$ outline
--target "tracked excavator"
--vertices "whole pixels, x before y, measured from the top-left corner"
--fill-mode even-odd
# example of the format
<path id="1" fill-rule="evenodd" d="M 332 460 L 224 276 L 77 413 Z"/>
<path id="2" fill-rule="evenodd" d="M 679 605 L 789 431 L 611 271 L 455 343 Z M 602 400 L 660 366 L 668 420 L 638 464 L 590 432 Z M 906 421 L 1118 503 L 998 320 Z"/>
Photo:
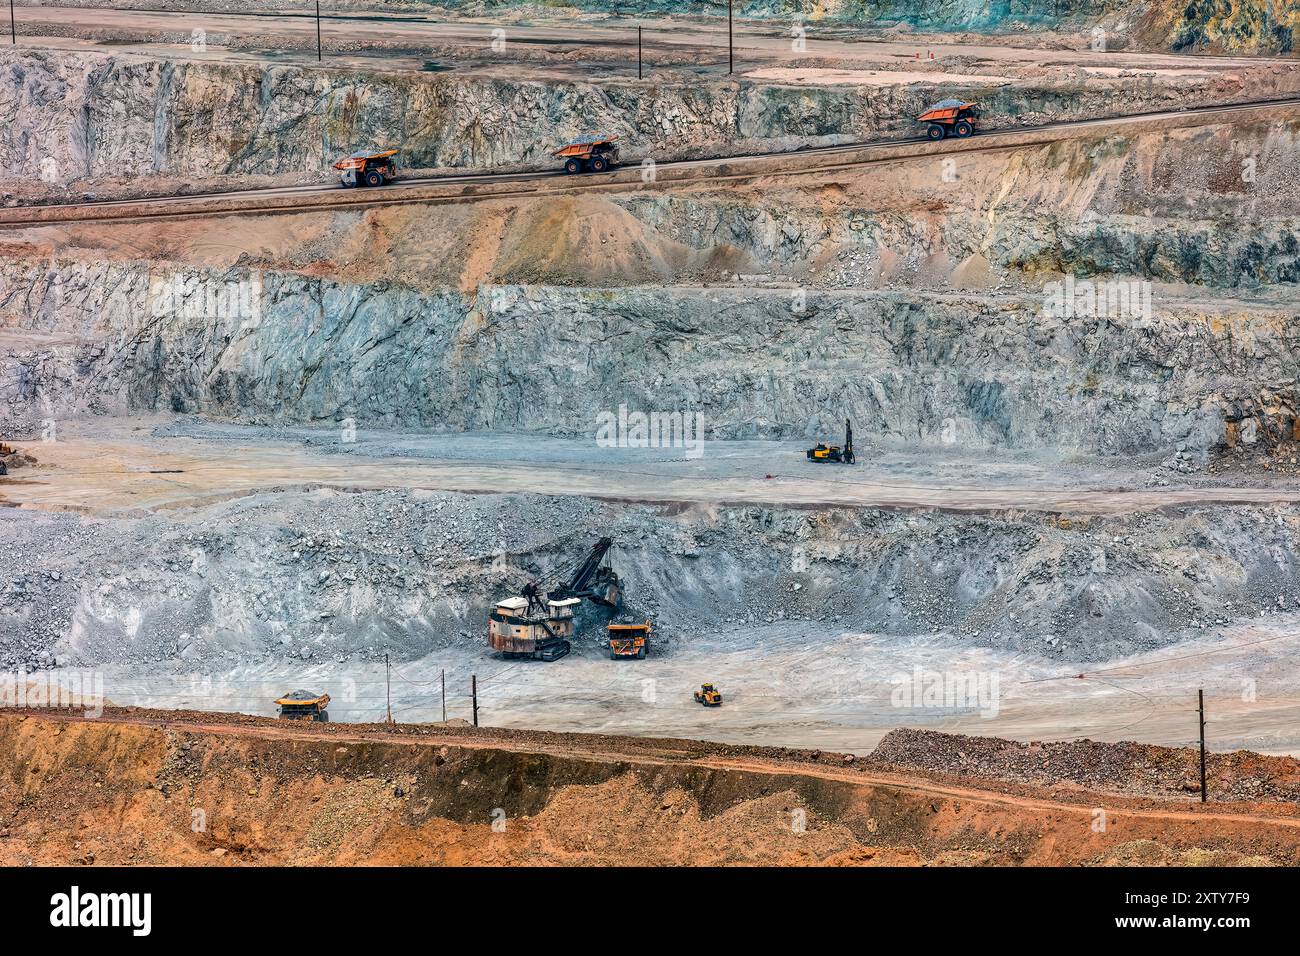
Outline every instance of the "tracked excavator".
<path id="1" fill-rule="evenodd" d="M 490 647 L 509 658 L 528 657 L 545 661 L 556 661 L 571 652 L 570 640 L 575 632 L 577 610 L 584 599 L 616 611 L 621 599 L 621 582 L 617 575 L 605 562 L 613 542 L 610 537 L 600 539 L 585 557 L 567 573 L 565 580 L 547 592 L 535 580 L 524 587 L 522 595 L 498 602 L 489 617 L 488 640 Z"/>

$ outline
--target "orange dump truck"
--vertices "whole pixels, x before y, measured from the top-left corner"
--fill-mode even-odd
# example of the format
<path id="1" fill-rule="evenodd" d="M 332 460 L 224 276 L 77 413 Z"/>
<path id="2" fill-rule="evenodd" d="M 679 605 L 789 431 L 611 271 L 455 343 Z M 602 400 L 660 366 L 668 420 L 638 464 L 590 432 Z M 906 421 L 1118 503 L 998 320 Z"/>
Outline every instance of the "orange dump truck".
<path id="1" fill-rule="evenodd" d="M 362 149 L 334 163 L 334 168 L 340 171 L 340 177 L 343 187 L 355 187 L 361 185 L 376 187 L 381 186 L 396 176 L 397 169 L 395 157 L 400 150 Z"/>
<path id="2" fill-rule="evenodd" d="M 616 144 L 617 136 L 592 135 L 580 138 L 569 143 L 552 153 L 552 157 L 563 159 L 565 172 L 572 174 L 584 171 L 603 172 L 619 164 L 619 150 Z"/>
<path id="3" fill-rule="evenodd" d="M 955 99 L 946 99 L 938 102 L 930 107 L 917 118 L 917 122 L 927 123 L 926 137 L 934 142 L 950 136 L 965 138 L 971 136 L 975 131 L 979 111 L 976 103 Z"/>

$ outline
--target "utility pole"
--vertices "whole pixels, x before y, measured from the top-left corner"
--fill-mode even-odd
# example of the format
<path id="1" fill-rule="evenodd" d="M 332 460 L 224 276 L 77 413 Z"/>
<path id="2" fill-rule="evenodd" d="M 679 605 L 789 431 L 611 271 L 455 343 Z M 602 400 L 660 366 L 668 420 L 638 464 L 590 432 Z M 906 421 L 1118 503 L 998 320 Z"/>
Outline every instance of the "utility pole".
<path id="1" fill-rule="evenodd" d="M 10 0 L 11 26 L 11 43 L 16 46 L 16 24 L 14 8 L 14 0 Z"/>
<path id="2" fill-rule="evenodd" d="M 316 0 L 316 27 L 318 62 L 322 61 L 321 31 L 320 12 L 320 1 Z"/>
<path id="3" fill-rule="evenodd" d="M 441 687 L 442 705 L 442 722 L 445 723 L 447 719 L 446 712 L 446 699 L 445 676 L 445 669 L 440 672 Z"/>
<path id="4" fill-rule="evenodd" d="M 733 12 L 734 0 L 728 0 L 728 32 L 729 54 L 729 75 L 734 72 L 734 57 L 733 34 Z"/>
<path id="5" fill-rule="evenodd" d="M 386 673 L 386 686 L 387 710 L 386 723 L 392 724 L 393 720 L 391 708 L 391 670 L 389 660 L 389 655 L 386 651 L 385 657 Z"/>
<path id="6" fill-rule="evenodd" d="M 477 681 L 475 674 L 471 676 L 472 684 L 471 690 L 472 696 L 473 726 L 478 727 Z"/>
<path id="7" fill-rule="evenodd" d="M 1205 718 L 1203 689 L 1198 689 L 1200 750 L 1200 769 L 1201 803 L 1207 802 L 1206 761 L 1205 738 Z"/>
<path id="8" fill-rule="evenodd" d="M 638 26 L 637 30 L 638 36 L 638 78 L 643 79 L 642 38 L 642 27 Z"/>

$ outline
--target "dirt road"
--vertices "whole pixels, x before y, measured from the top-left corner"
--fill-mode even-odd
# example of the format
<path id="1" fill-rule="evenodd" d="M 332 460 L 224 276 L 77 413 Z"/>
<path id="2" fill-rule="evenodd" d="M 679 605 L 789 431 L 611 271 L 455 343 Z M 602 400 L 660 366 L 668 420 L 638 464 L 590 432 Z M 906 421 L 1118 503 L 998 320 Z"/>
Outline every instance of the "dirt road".
<path id="1" fill-rule="evenodd" d="M 839 753 L 721 745 L 688 739 L 624 737 L 481 727 L 422 725 L 389 728 L 381 724 L 340 726 L 188 711 L 138 711 L 128 708 L 109 708 L 100 719 L 108 723 L 183 730 L 191 732 L 290 741 L 308 740 L 394 742 L 421 747 L 451 747 L 584 758 L 609 763 L 629 761 L 660 766 L 687 764 L 719 770 L 737 769 L 760 774 L 792 773 L 862 785 L 879 785 L 918 795 L 938 795 L 996 806 L 1029 808 L 1089 816 L 1097 794 L 1075 789 L 1066 797 L 1047 797 L 1037 788 L 1010 780 L 980 788 L 938 775 L 907 775 L 868 769 L 866 764 L 846 763 Z M 1243 812 L 1198 802 L 1193 795 L 1174 801 L 1107 793 L 1107 804 L 1147 818 L 1185 821 L 1228 821 L 1266 823 L 1300 830 L 1300 807 L 1288 804 L 1268 804 L 1264 812 Z M 18 710 L 44 721 L 83 723 L 89 719 L 70 712 Z"/>
<path id="2" fill-rule="evenodd" d="M 594 58 L 615 52 L 623 62 L 615 66 L 622 74 L 636 76 L 635 51 L 639 26 L 648 63 L 687 56 L 726 72 L 728 27 L 725 20 L 673 19 L 575 18 L 552 11 L 550 22 L 535 16 L 527 21 L 509 12 L 500 17 L 464 17 L 451 22 L 414 14 L 352 14 L 324 11 L 321 19 L 322 45 L 336 63 L 338 46 L 345 46 L 344 58 L 367 46 L 430 47 L 456 46 L 490 61 L 494 28 L 505 28 L 505 44 L 560 53 L 578 51 Z M 1070 64 L 1105 69 L 1225 70 L 1269 61 L 1261 57 L 1196 56 L 1090 49 L 1082 33 L 1073 49 L 1035 47 L 1031 39 L 1008 38 L 1004 44 L 932 33 L 914 38 L 884 39 L 849 25 L 803 23 L 806 47 L 801 58 L 817 57 L 850 63 L 938 58 L 955 55 L 1002 63 Z M 291 61 L 305 66 L 315 62 L 316 21 L 308 7 L 295 14 L 266 14 L 32 6 L 22 8 L 19 18 L 24 43 L 44 44 L 61 34 L 173 36 L 199 28 L 219 37 L 250 37 L 300 51 Z M 734 32 L 734 44 L 741 67 L 790 58 L 794 34 L 790 23 L 742 21 Z M 188 45 L 153 41 L 133 45 L 114 42 L 113 48 L 141 51 L 163 46 L 169 50 L 214 58 L 233 55 L 214 42 L 201 53 Z M 388 68 L 420 68 L 421 62 L 398 53 Z"/>
<path id="3" fill-rule="evenodd" d="M 1269 487 L 1122 487 L 1091 485 L 1102 473 L 1062 481 L 1058 464 L 989 467 L 991 461 L 972 473 L 970 461 L 953 462 L 949 468 L 927 470 L 945 477 L 940 483 L 864 462 L 853 469 L 829 472 L 826 467 L 802 460 L 802 447 L 790 442 L 724 442 L 697 458 L 674 451 L 601 449 L 588 442 L 513 436 L 414 439 L 408 447 L 396 442 L 390 454 L 339 444 L 333 432 L 317 432 L 327 442 L 323 448 L 261 436 L 255 429 L 211 431 L 208 439 L 154 439 L 135 431 L 129 422 L 100 421 L 62 423 L 58 440 L 30 445 L 40 464 L 0 480 L 0 501 L 12 506 L 102 514 L 194 506 L 267 490 L 322 487 L 344 489 L 415 488 L 472 493 L 533 493 L 585 496 L 603 500 L 690 505 L 761 504 L 802 507 L 927 508 L 969 512 L 1019 510 L 1088 515 L 1128 513 L 1211 503 L 1262 504 L 1300 501 L 1300 485 L 1283 483 Z"/>

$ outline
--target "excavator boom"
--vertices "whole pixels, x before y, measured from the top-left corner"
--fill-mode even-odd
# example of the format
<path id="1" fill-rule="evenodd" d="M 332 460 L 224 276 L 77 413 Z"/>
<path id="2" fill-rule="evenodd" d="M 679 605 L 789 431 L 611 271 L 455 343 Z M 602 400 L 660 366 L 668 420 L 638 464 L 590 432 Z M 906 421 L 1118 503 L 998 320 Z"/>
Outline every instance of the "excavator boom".
<path id="1" fill-rule="evenodd" d="M 568 597 L 588 597 L 588 587 L 597 575 L 606 554 L 610 553 L 610 549 L 614 542 L 614 538 L 602 537 L 593 547 L 582 563 L 578 564 L 568 581 L 557 588 L 548 595 L 552 601 L 562 601 Z"/>

